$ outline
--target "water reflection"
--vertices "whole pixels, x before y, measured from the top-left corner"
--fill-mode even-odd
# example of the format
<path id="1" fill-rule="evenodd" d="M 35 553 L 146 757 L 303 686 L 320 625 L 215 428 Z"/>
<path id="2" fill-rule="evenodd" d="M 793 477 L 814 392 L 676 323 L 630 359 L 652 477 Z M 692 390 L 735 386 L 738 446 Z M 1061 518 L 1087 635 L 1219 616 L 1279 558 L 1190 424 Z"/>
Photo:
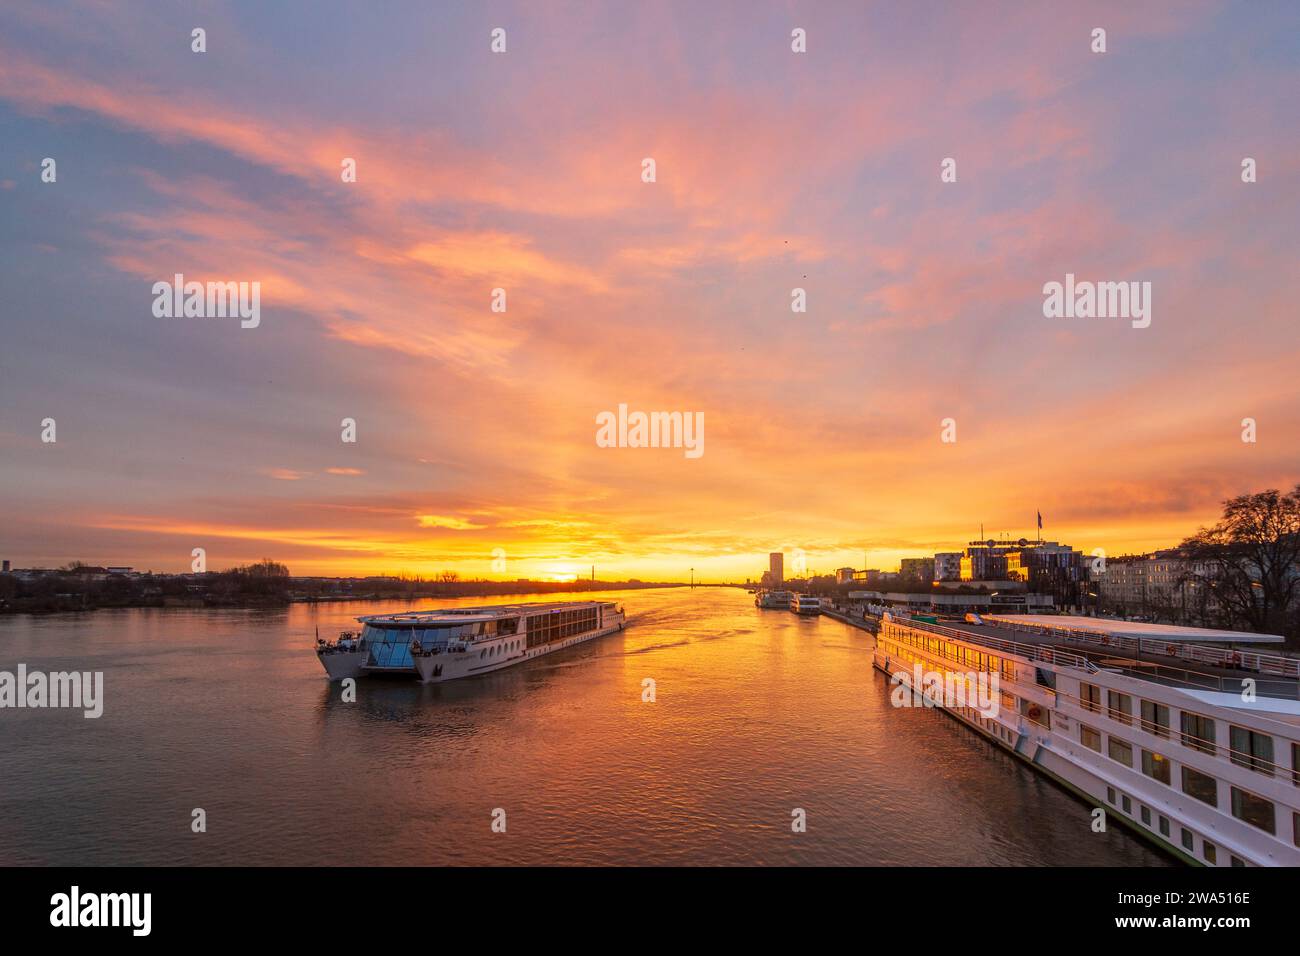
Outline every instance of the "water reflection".
<path id="1" fill-rule="evenodd" d="M 412 864 L 702 863 L 946 865 L 1011 864 L 1165 865 L 1166 859 L 1118 828 L 1092 835 L 1087 807 L 940 713 L 888 707 L 887 684 L 870 667 L 868 636 L 831 620 L 758 610 L 744 591 L 700 588 L 603 594 L 624 603 L 631 621 L 624 632 L 486 675 L 432 686 L 394 678 L 358 680 L 356 703 L 343 703 L 340 685 L 329 685 L 312 651 L 315 635 L 349 628 L 356 616 L 407 609 L 376 603 L 301 605 L 274 611 L 131 610 L 0 620 L 0 667 L 103 669 L 106 682 L 105 717 L 95 722 L 57 712 L 0 712 L 0 766 L 5 767 L 0 863 Z M 208 810 L 210 834 L 197 837 L 188 830 L 191 808 Z M 790 833 L 793 807 L 808 811 L 808 832 Z M 507 810 L 507 834 L 490 832 L 490 811 Z M 655 680 L 656 701 L 642 701 L 644 679 Z"/>

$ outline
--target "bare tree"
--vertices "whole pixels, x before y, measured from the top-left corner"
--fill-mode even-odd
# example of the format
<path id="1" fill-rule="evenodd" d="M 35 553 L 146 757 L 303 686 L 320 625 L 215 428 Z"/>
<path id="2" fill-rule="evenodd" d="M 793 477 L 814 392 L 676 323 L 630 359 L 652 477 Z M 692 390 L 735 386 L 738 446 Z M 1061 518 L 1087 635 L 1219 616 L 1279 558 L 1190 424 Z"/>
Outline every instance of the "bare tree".
<path id="1" fill-rule="evenodd" d="M 1294 626 L 1300 595 L 1300 484 L 1287 495 L 1273 489 L 1226 500 L 1222 520 L 1183 542 L 1179 549 L 1195 568 L 1194 577 L 1212 590 L 1214 603 L 1222 610 L 1224 619 L 1258 632 L 1285 633 Z"/>

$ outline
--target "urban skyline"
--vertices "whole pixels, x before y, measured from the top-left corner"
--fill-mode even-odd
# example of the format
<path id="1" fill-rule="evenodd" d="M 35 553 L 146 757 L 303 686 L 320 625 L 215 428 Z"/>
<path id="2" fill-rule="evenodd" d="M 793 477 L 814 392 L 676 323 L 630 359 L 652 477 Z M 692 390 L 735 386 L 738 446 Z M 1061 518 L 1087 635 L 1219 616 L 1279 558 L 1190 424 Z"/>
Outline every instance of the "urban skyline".
<path id="1" fill-rule="evenodd" d="M 1051 540 L 1001 531 L 993 535 L 962 541 L 955 535 L 931 551 L 919 549 L 897 552 L 867 549 L 811 553 L 796 545 L 754 556 L 752 567 L 739 576 L 718 576 L 712 580 L 736 584 L 759 581 L 759 574 L 753 570 L 767 560 L 770 571 L 780 567 L 785 581 L 815 576 L 834 577 L 838 571 L 873 569 L 899 575 L 910 562 L 933 560 L 937 556 L 963 553 L 971 546 L 993 542 L 999 546 L 1025 543 L 1028 547 L 1040 543 L 1060 546 L 1092 559 L 1092 550 Z M 692 568 L 684 567 L 680 576 L 650 577 L 619 573 L 617 561 L 597 576 L 598 566 L 577 567 L 576 562 L 565 562 L 563 572 L 544 571 L 539 574 L 513 574 L 491 570 L 492 555 L 482 560 L 472 560 L 464 567 L 449 565 L 421 571 L 369 569 L 353 572 L 317 573 L 291 568 L 295 577 L 324 577 L 353 578 L 380 576 L 432 579 L 451 571 L 467 580 L 510 582 L 527 580 L 557 582 L 593 578 L 598 580 L 679 583 L 690 581 Z M 163 574 L 185 574 L 193 571 L 189 556 L 174 567 L 157 566 L 121 559 L 117 554 L 102 562 L 86 560 L 84 555 L 74 555 L 43 562 L 22 560 L 14 556 L 3 558 L 8 570 L 56 570 L 77 563 L 111 569 L 125 569 Z M 1197 529 L 1213 524 L 1217 514 L 1173 540 L 1139 550 L 1126 551 L 1112 550 L 1097 544 L 1107 561 L 1141 558 L 1174 549 Z M 800 555 L 806 564 L 803 571 L 796 574 L 784 558 Z M 241 564 L 236 560 L 228 565 L 217 562 L 205 570 L 218 571 Z M 262 555 L 258 560 L 283 560 L 275 555 Z M 861 560 L 836 565 L 838 557 Z M 695 580 L 704 584 L 709 579 L 696 573 Z M 479 573 L 482 564 L 488 565 L 486 573 Z M 871 560 L 873 555 L 886 558 L 878 561 Z M 992 534 L 981 524 L 981 532 Z"/>

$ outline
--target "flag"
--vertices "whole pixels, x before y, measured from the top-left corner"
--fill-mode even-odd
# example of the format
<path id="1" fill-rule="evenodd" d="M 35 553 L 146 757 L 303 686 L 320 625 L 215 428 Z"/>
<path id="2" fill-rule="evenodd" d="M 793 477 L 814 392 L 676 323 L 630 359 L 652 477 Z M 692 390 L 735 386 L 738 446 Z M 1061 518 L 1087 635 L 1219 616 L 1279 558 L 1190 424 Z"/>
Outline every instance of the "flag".
<path id="1" fill-rule="evenodd" d="M 1041 511 L 1037 511 L 1037 525 L 1039 530 L 1041 531 L 1043 526 L 1043 521 Z"/>

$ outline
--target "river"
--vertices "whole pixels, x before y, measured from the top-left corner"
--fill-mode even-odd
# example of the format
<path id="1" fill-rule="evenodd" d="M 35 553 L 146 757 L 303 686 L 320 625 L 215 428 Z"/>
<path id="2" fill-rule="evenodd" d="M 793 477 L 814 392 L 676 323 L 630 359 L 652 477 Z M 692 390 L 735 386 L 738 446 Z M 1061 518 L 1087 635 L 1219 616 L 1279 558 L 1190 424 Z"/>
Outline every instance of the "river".
<path id="1" fill-rule="evenodd" d="M 0 709 L 0 864 L 264 864 L 293 865 L 558 864 L 1167 865 L 1169 860 L 1118 826 L 1093 834 L 1087 806 L 938 711 L 891 708 L 884 679 L 870 667 L 871 636 L 834 620 L 758 610 L 743 589 L 678 588 L 498 600 L 613 599 L 627 607 L 626 631 L 493 674 L 440 685 L 362 678 L 355 703 L 326 681 L 312 650 L 315 630 L 332 637 L 357 615 L 408 609 L 379 603 L 296 605 L 280 610 L 135 609 L 0 618 L 0 669 L 103 671 L 104 716 L 88 720 L 75 710 Z M 645 679 L 654 680 L 654 702 L 642 700 Z M 791 831 L 797 810 L 806 818 L 806 832 Z M 195 811 L 202 809 L 207 830 L 194 833 Z"/>

